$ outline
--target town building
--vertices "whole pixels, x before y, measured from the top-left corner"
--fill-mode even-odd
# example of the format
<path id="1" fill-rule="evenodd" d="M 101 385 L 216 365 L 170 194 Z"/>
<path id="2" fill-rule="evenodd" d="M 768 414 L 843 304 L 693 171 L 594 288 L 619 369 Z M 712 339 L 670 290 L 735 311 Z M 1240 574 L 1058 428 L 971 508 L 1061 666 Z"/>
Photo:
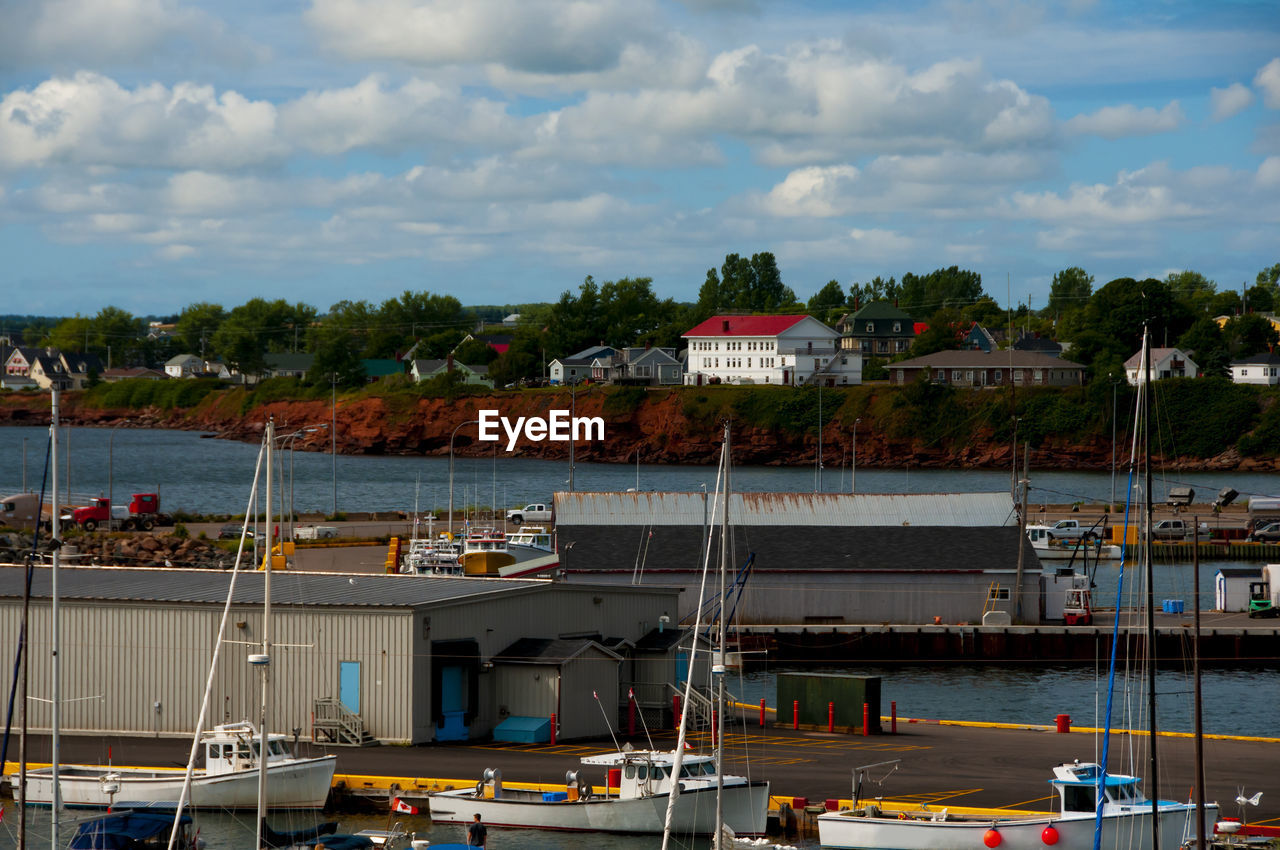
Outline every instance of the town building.
<path id="1" fill-rule="evenodd" d="M 1187 377 L 1193 378 L 1201 376 L 1199 367 L 1186 353 L 1177 348 L 1152 348 L 1150 352 L 1151 360 L 1151 373 L 1153 380 Z M 1128 384 L 1136 386 L 1144 381 L 1144 373 L 1142 365 L 1142 353 L 1140 350 L 1124 362 Z"/>
<path id="2" fill-rule="evenodd" d="M 1269 351 L 1231 361 L 1230 366 L 1232 381 L 1238 384 L 1251 384 L 1271 386 L 1280 385 L 1280 354 L 1273 351 Z"/>
<path id="3" fill-rule="evenodd" d="M 917 333 L 914 321 L 910 315 L 887 301 L 873 301 L 841 319 L 837 326 L 840 335 L 840 346 L 843 350 L 861 352 L 864 358 L 875 357 L 884 359 L 909 351 Z"/>
<path id="4" fill-rule="evenodd" d="M 841 349 L 839 333 L 823 323 L 807 315 L 767 315 L 761 316 L 719 315 L 703 322 L 682 335 L 688 345 L 685 385 L 725 384 L 764 384 L 794 386 L 816 383 L 828 386 L 861 384 L 863 355 L 858 351 Z"/>
<path id="5" fill-rule="evenodd" d="M 549 384 L 554 385 L 570 385 L 591 379 L 593 366 L 596 360 L 605 357 L 613 357 L 618 351 L 611 346 L 597 345 L 588 348 L 567 357 L 553 359 L 549 365 Z"/>
<path id="6" fill-rule="evenodd" d="M 989 353 L 975 348 L 941 351 L 887 365 L 891 385 L 906 385 L 920 379 L 923 372 L 932 382 L 956 387 L 973 388 L 1004 386 L 1074 386 L 1083 384 L 1085 370 L 1082 365 L 1040 353 L 1007 349 Z"/>
<path id="7" fill-rule="evenodd" d="M 684 365 L 673 348 L 649 347 L 627 347 L 619 350 L 613 355 L 601 355 L 592 360 L 590 377 L 593 382 L 624 385 L 655 386 L 678 385 L 682 383 Z"/>
<path id="8" fill-rule="evenodd" d="M 450 357 L 441 359 L 415 359 L 410 363 L 409 373 L 415 382 L 424 381 L 448 372 L 456 372 L 460 374 L 463 383 L 482 385 L 493 389 L 493 380 L 488 374 L 488 367 L 484 365 L 471 366 L 455 361 Z"/>

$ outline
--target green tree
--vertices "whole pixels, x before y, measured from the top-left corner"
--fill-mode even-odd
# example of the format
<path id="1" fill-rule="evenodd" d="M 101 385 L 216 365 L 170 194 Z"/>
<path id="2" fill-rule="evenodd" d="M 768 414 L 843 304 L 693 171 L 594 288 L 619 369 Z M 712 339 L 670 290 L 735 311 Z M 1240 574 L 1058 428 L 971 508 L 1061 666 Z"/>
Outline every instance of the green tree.
<path id="1" fill-rule="evenodd" d="M 176 321 L 175 334 L 183 348 L 183 353 L 191 353 L 204 357 L 213 353 L 211 341 L 227 315 L 226 310 L 221 305 L 209 302 L 196 302 L 185 307 Z"/>
<path id="2" fill-rule="evenodd" d="M 1051 285 L 1048 303 L 1044 311 L 1047 316 L 1057 318 L 1065 314 L 1084 309 L 1093 290 L 1094 277 L 1079 267 L 1070 267 L 1055 273 Z"/>
<path id="3" fill-rule="evenodd" d="M 453 352 L 455 361 L 469 366 L 489 365 L 499 356 L 498 352 L 489 344 L 481 340 L 472 339 L 461 343 Z"/>
<path id="4" fill-rule="evenodd" d="M 1194 317 L 1208 314 L 1217 292 L 1217 283 L 1204 277 L 1201 273 L 1189 270 L 1180 271 L 1166 276 L 1165 282 L 1174 298 L 1181 303 L 1187 312 Z"/>
<path id="5" fill-rule="evenodd" d="M 1229 320 L 1223 330 L 1228 350 L 1233 357 L 1240 358 L 1267 351 L 1280 341 L 1280 335 L 1268 319 L 1256 313 L 1248 313 Z"/>
<path id="6" fill-rule="evenodd" d="M 944 308 L 935 312 L 928 321 L 928 327 L 914 339 L 911 349 L 911 357 L 918 357 L 944 350 L 957 349 L 961 347 L 961 341 L 958 335 L 964 324 L 959 311 L 953 308 Z"/>
<path id="7" fill-rule="evenodd" d="M 923 276 L 908 273 L 903 275 L 899 300 L 899 307 L 916 318 L 931 316 L 938 310 L 944 308 L 960 308 L 974 303 L 984 296 L 980 274 L 953 266 L 945 269 L 938 269 Z"/>
<path id="8" fill-rule="evenodd" d="M 1177 341 L 1177 347 L 1189 353 L 1206 376 L 1225 376 L 1230 359 L 1225 335 L 1215 320 L 1207 315 L 1197 320 Z"/>
<path id="9" fill-rule="evenodd" d="M 1175 300 L 1167 285 L 1161 281 L 1149 278 L 1140 282 L 1130 278 L 1120 278 L 1110 282 L 1095 292 L 1084 313 L 1087 326 L 1101 333 L 1109 349 L 1122 361 L 1140 348 L 1143 324 L 1150 327 L 1154 347 L 1158 347 L 1165 340 L 1177 340 L 1191 325 L 1191 314 Z"/>
<path id="10" fill-rule="evenodd" d="M 855 283 L 851 285 L 847 302 L 850 309 L 859 309 L 869 303 L 880 300 L 896 302 L 900 298 L 901 288 L 892 275 L 887 281 L 878 276 L 868 283 Z"/>
<path id="11" fill-rule="evenodd" d="M 808 300 L 807 307 L 810 314 L 821 320 L 826 321 L 831 313 L 844 310 L 846 306 L 846 298 L 844 289 L 838 281 L 833 279 L 826 284 Z"/>
<path id="12" fill-rule="evenodd" d="M 1275 310 L 1277 299 L 1274 288 L 1263 285 L 1256 285 L 1246 290 L 1244 301 L 1250 311 L 1261 312 L 1271 312 Z"/>
<path id="13" fill-rule="evenodd" d="M 703 318 L 724 310 L 742 310 L 754 312 L 767 312 L 793 308 L 796 303 L 795 292 L 783 283 L 774 255 L 768 251 L 755 254 L 749 259 L 736 254 L 727 254 L 718 275 L 715 269 L 709 269 L 700 293 L 698 305 L 701 312 L 706 311 Z"/>
<path id="14" fill-rule="evenodd" d="M 1258 272 L 1256 279 L 1256 285 L 1270 288 L 1274 292 L 1280 289 L 1280 262 Z"/>
<path id="15" fill-rule="evenodd" d="M 406 291 L 397 298 L 387 300 L 380 306 L 366 349 L 367 357 L 388 358 L 401 354 L 413 345 L 414 340 L 447 330 L 459 332 L 459 338 L 475 321 L 466 315 L 459 300 L 452 296 Z"/>
<path id="16" fill-rule="evenodd" d="M 225 360 L 244 375 L 260 375 L 266 365 L 265 352 L 297 351 L 300 343 L 305 346 L 316 312 L 314 308 L 302 303 L 291 305 L 282 299 L 269 302 L 258 297 L 231 310 L 213 337 L 214 347 Z"/>

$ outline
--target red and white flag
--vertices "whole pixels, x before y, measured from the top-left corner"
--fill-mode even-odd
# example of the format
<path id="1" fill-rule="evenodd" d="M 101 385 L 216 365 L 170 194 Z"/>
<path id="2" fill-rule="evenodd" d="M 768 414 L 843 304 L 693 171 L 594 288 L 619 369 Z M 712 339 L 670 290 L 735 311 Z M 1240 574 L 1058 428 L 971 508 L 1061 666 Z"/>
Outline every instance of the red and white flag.
<path id="1" fill-rule="evenodd" d="M 634 699 L 634 693 L 633 688 L 629 687 L 629 691 L 628 693 L 629 699 Z"/>
<path id="2" fill-rule="evenodd" d="M 420 813 L 418 807 L 408 804 L 396 796 L 392 801 L 391 809 L 395 812 L 415 815 Z"/>

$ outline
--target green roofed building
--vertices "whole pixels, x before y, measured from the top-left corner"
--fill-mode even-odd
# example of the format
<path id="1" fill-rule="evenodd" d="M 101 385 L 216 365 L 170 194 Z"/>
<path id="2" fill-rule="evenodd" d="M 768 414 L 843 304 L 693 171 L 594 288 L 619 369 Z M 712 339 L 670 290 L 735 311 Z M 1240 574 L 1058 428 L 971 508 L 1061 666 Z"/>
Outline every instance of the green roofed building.
<path id="1" fill-rule="evenodd" d="M 908 351 L 915 338 L 914 321 L 910 315 L 887 301 L 874 301 L 841 318 L 835 327 L 841 334 L 840 344 L 842 349 L 861 352 L 864 357 L 888 357 Z"/>

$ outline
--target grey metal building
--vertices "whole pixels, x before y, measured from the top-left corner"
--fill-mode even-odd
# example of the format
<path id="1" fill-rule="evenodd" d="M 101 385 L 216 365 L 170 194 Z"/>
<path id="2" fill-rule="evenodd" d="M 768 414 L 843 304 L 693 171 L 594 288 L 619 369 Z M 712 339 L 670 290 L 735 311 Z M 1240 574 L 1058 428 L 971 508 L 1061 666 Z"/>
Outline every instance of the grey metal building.
<path id="1" fill-rule="evenodd" d="M 621 688 L 601 698 L 625 699 L 627 671 L 618 657 L 660 626 L 660 617 L 674 618 L 677 592 L 659 587 L 634 588 L 548 581 L 278 572 L 272 576 L 271 632 L 272 722 L 275 731 L 299 730 L 304 737 L 333 735 L 345 723 L 384 743 L 424 743 L 445 733 L 483 739 L 500 720 L 497 654 L 525 638 L 555 639 L 596 637 L 612 650 L 583 656 L 581 663 L 609 668 L 577 679 L 587 688 L 615 681 Z M 62 728 L 66 733 L 189 735 L 195 727 L 232 574 L 214 571 L 65 567 L 59 573 Z M 263 573 L 239 574 L 227 623 L 228 638 L 216 669 L 207 725 L 257 718 L 261 687 L 258 670 L 248 665 L 248 655 L 262 651 Z M 50 569 L 36 569 L 29 624 L 30 697 L 48 699 L 52 694 Z M 15 647 L 21 619 L 24 569 L 0 568 L 0 633 L 9 636 L 0 646 Z M 601 712 L 589 695 L 561 693 L 561 718 L 577 735 L 604 732 Z M 34 732 L 51 726 L 49 704 L 30 700 L 29 725 Z M 502 699 L 520 698 L 520 677 L 502 676 Z"/>
<path id="2" fill-rule="evenodd" d="M 1040 623 L 1039 589 L 1040 561 L 1019 529 L 1013 499 L 1006 493 L 914 494 L 868 494 L 740 493 L 729 498 L 731 569 L 737 571 L 754 555 L 750 576 L 737 602 L 738 621 L 748 624 L 899 624 L 980 622 L 986 611 L 1006 611 L 1016 623 Z M 710 525 L 712 570 L 719 556 L 719 514 L 714 494 L 657 492 L 561 493 L 555 495 L 558 547 L 567 580 L 646 586 L 674 585 L 681 588 L 680 613 L 687 621 L 696 604 Z M 1019 552 L 1023 558 L 1019 591 Z"/>

